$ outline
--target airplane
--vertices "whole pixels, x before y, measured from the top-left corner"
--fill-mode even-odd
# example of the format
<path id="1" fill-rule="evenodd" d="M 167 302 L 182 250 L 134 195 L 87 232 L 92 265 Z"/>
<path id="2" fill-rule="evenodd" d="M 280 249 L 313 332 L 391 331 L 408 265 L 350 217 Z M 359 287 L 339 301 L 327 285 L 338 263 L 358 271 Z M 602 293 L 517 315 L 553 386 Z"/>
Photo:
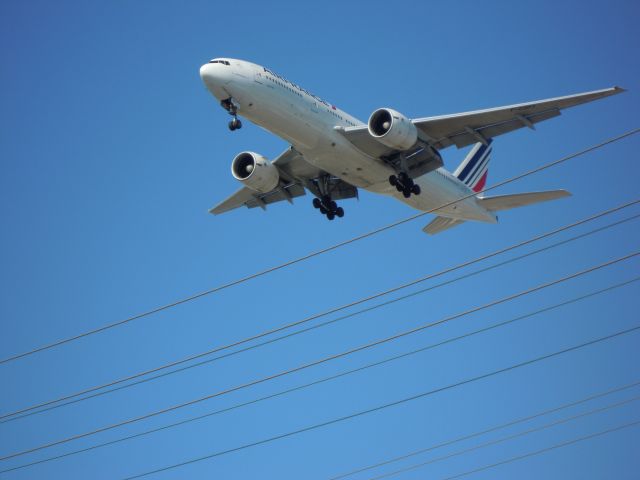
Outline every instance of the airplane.
<path id="1" fill-rule="evenodd" d="M 267 68 L 247 61 L 229 58 L 215 58 L 200 67 L 200 76 L 206 87 L 232 117 L 228 125 L 231 132 L 242 127 L 238 114 L 285 140 L 291 146 L 272 161 L 253 151 L 241 152 L 232 159 L 231 173 L 244 187 L 208 211 L 216 215 L 241 207 L 266 209 L 267 205 L 281 201 L 291 202 L 308 191 L 314 195 L 312 205 L 330 220 L 344 216 L 344 209 L 335 201 L 358 197 L 358 189 L 391 196 L 418 210 L 437 214 L 436 218 L 423 228 L 424 233 L 436 234 L 469 220 L 497 223 L 497 212 L 569 196 L 566 190 L 556 190 L 484 197 L 482 191 L 486 183 L 493 138 L 523 127 L 534 129 L 536 123 L 558 116 L 563 109 L 623 92 L 623 88 L 615 87 L 573 95 L 482 110 L 439 116 L 411 119 L 390 108 L 378 108 L 365 123 Z M 454 145 L 458 148 L 474 145 L 453 174 L 444 168 L 440 150 Z"/>

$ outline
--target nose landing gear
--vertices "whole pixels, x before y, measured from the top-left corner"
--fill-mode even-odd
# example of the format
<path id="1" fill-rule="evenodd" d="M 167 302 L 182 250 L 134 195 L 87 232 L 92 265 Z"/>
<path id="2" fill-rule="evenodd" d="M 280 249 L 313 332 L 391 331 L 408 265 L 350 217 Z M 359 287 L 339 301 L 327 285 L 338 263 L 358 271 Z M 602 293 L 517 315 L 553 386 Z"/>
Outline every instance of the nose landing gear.
<path id="1" fill-rule="evenodd" d="M 411 179 L 406 173 L 402 172 L 397 175 L 390 175 L 389 180 L 390 185 L 395 186 L 398 192 L 402 192 L 405 198 L 409 198 L 413 194 L 418 196 L 421 192 L 420 186 L 414 183 L 413 179 Z"/>
<path id="2" fill-rule="evenodd" d="M 344 210 L 342 207 L 338 207 L 336 202 L 332 200 L 329 195 L 324 195 L 320 198 L 314 198 L 312 202 L 314 208 L 319 209 L 321 214 L 326 215 L 328 220 L 334 220 L 335 217 L 342 218 L 344 215 Z"/>
<path id="3" fill-rule="evenodd" d="M 237 106 L 231 97 L 221 101 L 221 105 L 229 114 L 233 116 L 233 119 L 229 122 L 228 127 L 232 131 L 242 128 L 242 123 L 237 117 Z"/>

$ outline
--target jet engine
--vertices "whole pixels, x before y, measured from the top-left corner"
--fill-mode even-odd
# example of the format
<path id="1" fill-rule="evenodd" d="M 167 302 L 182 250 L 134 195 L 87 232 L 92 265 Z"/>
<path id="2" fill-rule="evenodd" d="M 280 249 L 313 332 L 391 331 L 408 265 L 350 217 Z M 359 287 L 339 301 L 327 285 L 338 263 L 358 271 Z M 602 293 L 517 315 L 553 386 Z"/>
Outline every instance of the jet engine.
<path id="1" fill-rule="evenodd" d="M 253 152 L 242 152 L 235 157 L 232 162 L 231 168 L 232 176 L 249 188 L 260 193 L 267 193 L 273 190 L 278 186 L 279 180 L 279 173 L 277 168 L 267 159 L 261 155 Z"/>
<path id="2" fill-rule="evenodd" d="M 404 151 L 409 149 L 414 146 L 417 140 L 417 130 L 412 121 L 400 113 L 394 110 L 386 108 L 382 108 L 373 112 L 368 121 L 368 130 L 371 136 L 372 136 L 381 143 L 391 148 Z"/>

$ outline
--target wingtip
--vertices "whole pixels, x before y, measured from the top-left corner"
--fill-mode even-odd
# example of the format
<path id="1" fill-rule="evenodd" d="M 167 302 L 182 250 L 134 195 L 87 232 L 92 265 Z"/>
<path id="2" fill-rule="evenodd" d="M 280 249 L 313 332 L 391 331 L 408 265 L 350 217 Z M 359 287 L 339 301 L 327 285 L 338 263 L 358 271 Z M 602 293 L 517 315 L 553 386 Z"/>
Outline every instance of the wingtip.
<path id="1" fill-rule="evenodd" d="M 624 88 L 619 86 L 614 86 L 613 89 L 616 93 L 622 93 L 627 91 L 628 90 Z"/>

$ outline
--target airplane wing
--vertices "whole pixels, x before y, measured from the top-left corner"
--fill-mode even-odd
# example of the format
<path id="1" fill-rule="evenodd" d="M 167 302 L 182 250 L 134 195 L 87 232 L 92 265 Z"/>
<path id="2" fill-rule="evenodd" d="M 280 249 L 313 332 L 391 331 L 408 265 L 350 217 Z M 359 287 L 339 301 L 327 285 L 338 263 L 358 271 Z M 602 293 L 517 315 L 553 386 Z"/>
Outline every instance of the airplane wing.
<path id="1" fill-rule="evenodd" d="M 415 119 L 411 122 L 417 127 L 420 140 L 439 150 L 454 145 L 459 148 L 478 142 L 486 143 L 489 139 L 523 127 L 533 128 L 536 123 L 558 116 L 563 109 L 623 92 L 619 86 L 600 90 L 573 95 L 495 108 L 433 117 Z M 362 151 L 376 158 L 394 153 L 392 149 L 381 144 L 370 135 L 366 126 L 338 128 L 341 133 Z"/>
<path id="2" fill-rule="evenodd" d="M 429 142 L 436 148 L 441 149 L 453 145 L 460 148 L 480 141 L 484 143 L 489 139 L 523 127 L 533 128 L 536 123 L 558 116 L 561 110 L 623 92 L 620 86 L 606 89 L 562 97 L 483 110 L 449 115 L 417 119 L 413 120 L 414 125 L 424 134 L 435 142 Z"/>
<path id="3" fill-rule="evenodd" d="M 306 195 L 305 188 L 320 196 L 318 185 L 319 178 L 328 176 L 325 172 L 305 161 L 303 156 L 291 147 L 275 159 L 273 163 L 278 169 L 280 176 L 280 182 L 276 189 L 266 193 L 260 193 L 246 187 L 241 188 L 225 200 L 208 211 L 213 214 L 218 215 L 243 206 L 250 208 L 260 207 L 266 209 L 266 205 L 285 200 L 293 204 L 293 198 Z M 337 178 L 327 178 L 333 199 L 336 200 L 357 197 L 357 188 Z"/>
<path id="4" fill-rule="evenodd" d="M 259 207 L 264 208 L 269 204 L 285 200 L 290 201 L 295 197 L 306 195 L 305 188 L 294 183 L 290 183 L 279 187 L 279 188 L 265 194 L 261 194 L 246 187 L 243 187 L 219 204 L 209 210 L 209 212 L 215 215 L 224 213 L 242 206 L 249 208 Z"/>

